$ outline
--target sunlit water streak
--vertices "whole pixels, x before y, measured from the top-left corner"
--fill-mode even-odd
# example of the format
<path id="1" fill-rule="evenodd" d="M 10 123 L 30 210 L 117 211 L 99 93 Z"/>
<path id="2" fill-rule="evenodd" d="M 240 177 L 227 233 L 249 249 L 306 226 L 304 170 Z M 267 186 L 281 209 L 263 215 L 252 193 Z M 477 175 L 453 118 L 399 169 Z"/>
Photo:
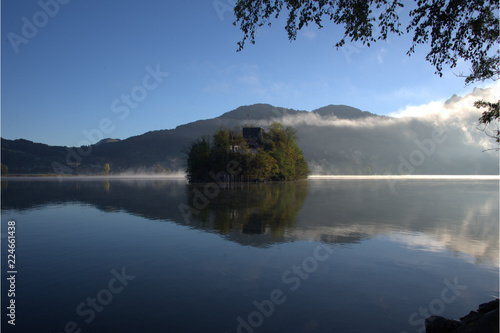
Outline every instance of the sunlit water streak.
<path id="1" fill-rule="evenodd" d="M 311 175 L 307 178 L 312 179 L 389 179 L 412 180 L 438 180 L 445 179 L 468 180 L 500 180 L 500 175 Z"/>

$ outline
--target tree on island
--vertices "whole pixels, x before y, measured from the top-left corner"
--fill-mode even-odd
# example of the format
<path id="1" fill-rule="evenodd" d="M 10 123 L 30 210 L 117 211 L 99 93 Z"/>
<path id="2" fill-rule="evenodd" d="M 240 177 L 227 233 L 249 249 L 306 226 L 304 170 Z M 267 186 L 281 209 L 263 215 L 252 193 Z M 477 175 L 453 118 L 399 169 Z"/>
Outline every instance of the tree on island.
<path id="1" fill-rule="evenodd" d="M 109 175 L 110 170 L 110 166 L 109 163 L 105 163 L 103 166 L 102 171 L 104 175 Z"/>
<path id="2" fill-rule="evenodd" d="M 1 163 L 1 175 L 4 176 L 8 174 L 8 168 L 5 164 Z"/>
<path id="3" fill-rule="evenodd" d="M 307 178 L 309 170 L 301 149 L 296 142 L 297 137 L 296 130 L 278 123 L 273 123 L 267 132 L 263 132 L 256 145 L 251 147 L 248 141 L 238 131 L 221 128 L 212 136 L 203 136 L 191 144 L 187 152 L 187 177 L 190 182 L 228 181 L 257 180 L 263 181 L 268 180 L 294 180 Z M 231 175 L 225 172 L 230 164 L 238 171 Z"/>
<path id="4" fill-rule="evenodd" d="M 154 173 L 157 174 L 168 174 L 172 171 L 168 168 L 166 168 L 161 165 L 161 164 L 158 163 L 154 165 Z"/>
<path id="5" fill-rule="evenodd" d="M 238 0 L 234 8 L 236 19 L 234 23 L 243 33 L 243 38 L 238 44 L 238 51 L 242 51 L 247 40 L 254 44 L 256 30 L 263 25 L 270 26 L 273 16 L 276 20 L 282 11 L 288 11 L 288 19 L 285 27 L 290 41 L 296 40 L 298 31 L 310 24 L 315 24 L 321 29 L 323 17 L 343 27 L 344 35 L 334 46 L 338 48 L 344 46 L 347 38 L 352 42 L 361 42 L 365 45 L 381 40 L 387 40 L 389 34 L 400 35 L 413 32 L 413 42 L 407 54 L 411 55 L 419 44 L 429 44 L 430 48 L 426 58 L 436 69 L 436 74 L 442 76 L 443 66 L 456 67 L 460 60 L 471 65 L 470 75 L 458 74 L 465 78 L 465 84 L 488 80 L 498 80 L 500 71 L 500 57 L 499 0 L 421 0 L 413 2 L 409 15 L 410 20 L 406 28 L 401 27 L 399 12 L 404 5 L 402 0 L 352 0 L 340 1 L 318 0 L 278 0 L 260 1 Z M 500 130 L 488 127 L 493 123 L 498 125 L 500 101 L 486 101 L 480 100 L 473 105 L 480 109 L 487 109 L 479 119 L 479 123 L 492 132 L 491 137 L 500 143 Z"/>

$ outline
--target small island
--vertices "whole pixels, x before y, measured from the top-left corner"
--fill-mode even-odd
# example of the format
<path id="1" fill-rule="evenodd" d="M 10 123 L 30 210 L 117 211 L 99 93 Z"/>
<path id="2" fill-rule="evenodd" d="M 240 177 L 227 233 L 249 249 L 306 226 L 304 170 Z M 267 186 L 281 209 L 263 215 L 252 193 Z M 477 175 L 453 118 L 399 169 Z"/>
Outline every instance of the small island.
<path id="1" fill-rule="evenodd" d="M 259 127 L 245 127 L 241 130 L 221 128 L 211 136 L 203 136 L 192 143 L 187 150 L 187 177 L 190 183 L 219 182 L 234 182 L 251 181 L 255 182 L 270 181 L 284 181 L 306 179 L 310 171 L 302 151 L 296 142 L 297 134 L 295 128 L 274 122 L 267 131 Z"/>

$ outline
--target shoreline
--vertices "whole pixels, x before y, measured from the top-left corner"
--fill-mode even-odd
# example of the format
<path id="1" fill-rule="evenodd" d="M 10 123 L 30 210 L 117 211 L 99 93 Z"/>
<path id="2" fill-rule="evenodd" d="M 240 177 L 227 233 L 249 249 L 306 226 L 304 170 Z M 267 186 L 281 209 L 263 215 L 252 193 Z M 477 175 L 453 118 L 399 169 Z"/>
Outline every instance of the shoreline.
<path id="1" fill-rule="evenodd" d="M 426 318 L 425 323 L 426 333 L 495 333 L 499 331 L 499 299 L 496 299 L 479 305 L 477 309 L 462 317 L 458 320 L 445 318 L 440 316 L 433 316 Z"/>
<path id="2" fill-rule="evenodd" d="M 494 180 L 500 180 L 500 175 L 310 175 L 305 179 L 309 180 L 322 179 L 345 180 L 369 180 L 386 179 L 409 180 Z M 94 179 L 162 179 L 183 180 L 187 180 L 186 175 L 182 174 L 164 175 L 135 174 L 111 175 L 67 175 L 45 174 L 13 174 L 1 176 L 1 179 L 11 180 L 24 179 L 69 179 L 77 180 Z"/>

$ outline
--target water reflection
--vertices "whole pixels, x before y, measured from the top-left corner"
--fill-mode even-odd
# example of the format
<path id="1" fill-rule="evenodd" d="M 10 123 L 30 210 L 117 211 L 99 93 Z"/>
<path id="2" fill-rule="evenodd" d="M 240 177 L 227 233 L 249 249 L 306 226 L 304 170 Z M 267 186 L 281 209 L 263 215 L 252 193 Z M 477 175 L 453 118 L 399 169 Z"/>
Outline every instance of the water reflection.
<path id="1" fill-rule="evenodd" d="M 370 238 L 383 236 L 410 249 L 430 251 L 451 251 L 467 254 L 475 263 L 489 262 L 498 267 L 498 215 L 498 181 L 417 180 L 401 183 L 394 192 L 385 180 L 313 180 L 297 182 L 264 184 L 240 184 L 236 187 L 223 189 L 206 196 L 205 201 L 199 201 L 196 196 L 205 191 L 203 186 L 188 185 L 184 180 L 116 180 L 82 181 L 71 180 L 59 181 L 8 181 L 2 180 L 2 210 L 28 210 L 53 204 L 80 203 L 89 204 L 105 212 L 122 211 L 152 220 L 168 221 L 219 235 L 238 244 L 265 247 L 278 243 L 299 240 L 312 240 L 333 244 L 354 244 Z"/>
<path id="2" fill-rule="evenodd" d="M 206 204 L 199 204 L 200 197 L 205 193 L 204 186 L 190 186 L 186 187 L 189 209 L 195 217 L 196 224 L 212 228 L 223 234 L 227 234 L 236 230 L 247 235 L 256 235 L 269 233 L 276 238 L 283 238 L 286 232 L 292 231 L 295 225 L 296 216 L 302 207 L 308 191 L 308 181 L 298 181 L 289 183 L 253 184 L 239 184 L 235 186 L 218 190 L 215 195 L 208 198 L 204 196 Z"/>
<path id="3" fill-rule="evenodd" d="M 386 235 L 387 239 L 403 244 L 408 248 L 436 252 L 450 251 L 469 255 L 477 264 L 486 261 L 498 268 L 499 252 L 499 203 L 498 181 L 444 180 L 415 180 L 406 182 L 396 191 L 392 191 L 385 180 L 338 180 L 320 183 L 310 182 L 308 199 L 298 217 L 302 222 L 291 237 L 321 241 L 326 241 L 332 237 L 356 240 L 375 236 Z M 307 216 L 315 216 L 313 221 Z"/>

